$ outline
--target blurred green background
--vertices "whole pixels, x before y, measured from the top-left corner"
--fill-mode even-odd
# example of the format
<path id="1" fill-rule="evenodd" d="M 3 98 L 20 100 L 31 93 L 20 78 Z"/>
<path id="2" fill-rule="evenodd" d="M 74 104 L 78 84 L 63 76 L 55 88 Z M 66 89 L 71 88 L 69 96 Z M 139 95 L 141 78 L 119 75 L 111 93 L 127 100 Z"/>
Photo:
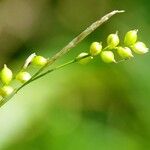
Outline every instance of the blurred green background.
<path id="1" fill-rule="evenodd" d="M 136 55 L 134 59 L 118 64 L 104 64 L 99 57 L 94 60 L 89 64 L 85 66 L 74 64 L 65 68 L 48 75 L 32 83 L 23 89 L 4 106 L 0 110 L 0 150 L 81 150 L 146 150 L 150 149 L 150 91 L 150 67 L 149 54 L 141 56 Z M 31 53 L 35 52 L 46 57 L 50 57 L 57 52 L 84 29 L 105 14 L 115 9 L 125 9 L 126 13 L 117 15 L 112 18 L 88 37 L 80 44 L 55 64 L 60 64 L 73 58 L 83 51 L 87 51 L 91 42 L 96 41 L 105 41 L 108 34 L 118 31 L 121 38 L 128 31 L 132 29 L 139 29 L 139 38 L 150 47 L 149 41 L 150 29 L 150 19 L 149 15 L 150 5 L 150 1 L 146 0 L 46 0 L 0 0 L 0 62 L 1 68 L 5 62 L 15 73 L 22 66 L 23 62 Z M 31 72 L 35 71 L 38 68 L 31 68 Z"/>

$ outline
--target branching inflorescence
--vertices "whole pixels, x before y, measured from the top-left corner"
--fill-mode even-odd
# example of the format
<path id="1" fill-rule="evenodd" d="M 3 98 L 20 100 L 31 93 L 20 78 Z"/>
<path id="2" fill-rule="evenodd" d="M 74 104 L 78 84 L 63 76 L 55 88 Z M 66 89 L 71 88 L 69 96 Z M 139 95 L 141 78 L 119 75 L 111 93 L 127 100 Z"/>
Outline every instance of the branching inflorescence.
<path id="1" fill-rule="evenodd" d="M 117 32 L 113 34 L 108 35 L 107 40 L 107 44 L 104 48 L 102 42 L 94 42 L 90 45 L 89 50 L 89 52 L 83 52 L 79 54 L 76 58 L 66 63 L 59 66 L 53 68 L 47 71 L 43 72 L 45 68 L 46 68 L 53 63 L 59 58 L 69 51 L 70 49 L 74 47 L 97 28 L 105 22 L 111 17 L 115 14 L 125 12 L 116 10 L 109 13 L 103 17 L 99 20 L 95 22 L 75 38 L 66 46 L 60 51 L 50 59 L 49 58 L 47 59 L 42 56 L 38 56 L 34 53 L 29 56 L 26 60 L 20 71 L 14 76 L 12 72 L 7 66 L 6 63 L 4 66 L 2 70 L 0 75 L 3 86 L 0 90 L 1 101 L 0 106 L 4 104 L 9 100 L 21 89 L 28 84 L 42 77 L 51 72 L 66 66 L 73 63 L 77 62 L 81 64 L 85 64 L 89 62 L 94 58 L 97 56 L 100 56 L 102 60 L 106 63 L 117 63 L 124 60 L 129 59 L 133 57 L 132 51 L 133 51 L 138 54 L 143 54 L 148 52 L 148 49 L 144 43 L 137 40 L 137 34 L 138 30 L 132 30 L 126 33 L 124 40 L 123 45 L 120 45 L 120 40 Z M 38 66 L 39 68 L 35 74 L 31 75 L 27 70 L 29 66 Z M 23 84 L 19 87 L 14 89 L 11 85 L 11 82 L 15 80 L 17 80 Z M 114 54 L 118 55 L 117 59 L 116 59 Z"/>

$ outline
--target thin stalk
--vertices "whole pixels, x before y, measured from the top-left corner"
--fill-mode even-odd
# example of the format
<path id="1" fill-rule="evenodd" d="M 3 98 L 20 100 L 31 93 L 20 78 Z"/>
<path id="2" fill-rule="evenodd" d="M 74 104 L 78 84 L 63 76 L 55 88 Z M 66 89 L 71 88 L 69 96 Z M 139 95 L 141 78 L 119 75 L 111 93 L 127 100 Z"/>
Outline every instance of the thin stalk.
<path id="1" fill-rule="evenodd" d="M 126 12 L 123 10 L 115 10 L 107 14 L 100 19 L 93 23 L 81 33 L 70 42 L 63 48 L 51 58 L 48 60 L 47 64 L 39 69 L 32 77 L 32 78 L 21 86 L 18 91 L 31 82 L 32 82 L 33 79 L 45 70 L 48 66 L 52 64 L 58 59 L 68 52 L 78 44 L 90 34 L 100 26 L 108 20 L 113 16 L 116 14 Z"/>
<path id="2" fill-rule="evenodd" d="M 42 72 L 46 67 L 52 64 L 58 59 L 68 52 L 78 44 L 90 34 L 100 26 L 110 19 L 110 18 L 116 14 L 126 12 L 123 10 L 115 10 L 107 14 L 95 22 L 93 23 L 86 29 L 76 37 L 63 48 L 50 59 L 48 61 L 46 65 L 44 66 L 34 74 L 31 80 L 36 76 Z"/>
<path id="3" fill-rule="evenodd" d="M 115 10 L 107 14 L 95 22 L 93 23 L 86 29 L 76 37 L 63 48 L 51 58 L 48 61 L 46 65 L 41 68 L 34 74 L 30 80 L 25 83 L 17 89 L 9 96 L 2 100 L 0 104 L 0 108 L 2 106 L 8 101 L 21 89 L 28 84 L 35 80 L 34 78 L 35 78 L 43 72 L 46 68 L 52 64 L 58 59 L 62 57 L 62 56 L 68 52 L 73 48 L 76 46 L 90 34 L 99 27 L 107 21 L 113 16 L 116 14 L 122 13 L 126 11 L 123 10 Z"/>
<path id="4" fill-rule="evenodd" d="M 78 61 L 76 60 L 78 59 L 72 59 L 74 60 L 72 60 L 61 65 L 55 67 L 37 76 L 31 80 L 32 81 L 28 83 L 28 84 L 36 80 L 43 77 L 44 76 L 52 72 L 60 69 L 74 63 Z M 23 84 L 23 85 L 16 89 L 15 89 L 13 93 L 4 99 L 0 102 L 0 108 L 2 106 L 8 101 L 20 90 L 25 86 L 27 85 L 27 84 Z M 90 56 L 91 55 L 88 55 L 84 56 L 83 57 L 79 59 L 77 60 L 80 60 Z"/>
<path id="5" fill-rule="evenodd" d="M 31 80 L 32 81 L 28 83 L 28 84 L 46 75 L 52 72 L 67 66 L 71 64 L 76 62 L 76 59 L 75 59 L 73 60 L 72 60 L 59 66 L 53 68 L 37 76 Z M 18 88 L 17 91 L 17 92 L 23 88 L 25 86 L 22 86 Z M 26 85 L 27 85 L 27 84 L 26 83 Z"/>
<path id="6" fill-rule="evenodd" d="M 50 59 L 48 61 L 46 65 L 41 68 L 34 74 L 30 80 L 31 80 L 38 75 L 46 68 L 50 65 L 52 64 L 58 59 L 68 52 L 78 44 L 90 34 L 100 26 L 103 24 L 113 16 L 116 14 L 126 12 L 123 10 L 115 10 L 107 14 L 95 22 L 93 23 L 86 29 L 76 37 L 63 48 Z"/>

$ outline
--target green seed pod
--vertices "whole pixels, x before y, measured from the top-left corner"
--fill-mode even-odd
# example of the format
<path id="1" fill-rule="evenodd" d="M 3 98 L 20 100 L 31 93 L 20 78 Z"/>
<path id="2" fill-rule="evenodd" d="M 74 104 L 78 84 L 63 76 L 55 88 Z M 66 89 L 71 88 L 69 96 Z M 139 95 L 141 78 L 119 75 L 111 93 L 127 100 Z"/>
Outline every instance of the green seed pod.
<path id="1" fill-rule="evenodd" d="M 110 48 L 112 48 L 116 47 L 119 43 L 119 38 L 117 33 L 115 34 L 110 34 L 107 38 L 107 43 Z"/>
<path id="2" fill-rule="evenodd" d="M 98 42 L 93 42 L 90 47 L 90 53 L 92 56 L 96 56 L 97 55 L 101 52 L 102 48 L 102 44 Z"/>
<path id="3" fill-rule="evenodd" d="M 6 64 L 5 63 L 4 67 L 1 72 L 1 79 L 2 83 L 7 85 L 11 82 L 13 75 L 12 71 L 8 68 Z"/>
<path id="4" fill-rule="evenodd" d="M 117 50 L 118 53 L 121 57 L 126 59 L 127 58 L 135 57 L 132 55 L 132 52 L 130 48 L 126 47 L 122 48 L 124 47 L 118 47 Z"/>
<path id="5" fill-rule="evenodd" d="M 124 44 L 127 46 L 130 46 L 134 44 L 137 40 L 137 34 L 138 30 L 130 30 L 132 31 L 128 31 L 125 36 L 124 40 Z"/>
<path id="6" fill-rule="evenodd" d="M 116 62 L 114 58 L 114 55 L 112 51 L 105 51 L 101 52 L 101 57 L 102 59 L 105 63 L 109 63 Z"/>
<path id="7" fill-rule="evenodd" d="M 24 83 L 31 79 L 31 75 L 29 73 L 25 71 L 23 71 L 19 72 L 16 76 L 16 79 L 21 82 Z"/>
<path id="8" fill-rule="evenodd" d="M 10 86 L 3 86 L 0 90 L 0 94 L 2 97 L 6 97 L 13 93 L 14 89 Z"/>
<path id="9" fill-rule="evenodd" d="M 143 42 L 136 42 L 135 44 L 131 46 L 132 49 L 135 53 L 140 54 L 144 54 L 148 52 L 149 50 Z"/>
<path id="10" fill-rule="evenodd" d="M 90 54 L 84 52 L 80 53 L 76 58 L 76 61 L 80 63 L 81 64 L 86 64 L 90 62 L 93 58 L 94 57 L 90 56 L 88 55 Z M 85 57 L 85 58 L 84 59 L 84 57 Z"/>
<path id="11" fill-rule="evenodd" d="M 47 59 L 41 56 L 35 56 L 32 60 L 32 64 L 39 66 L 42 66 L 46 65 L 47 61 Z"/>

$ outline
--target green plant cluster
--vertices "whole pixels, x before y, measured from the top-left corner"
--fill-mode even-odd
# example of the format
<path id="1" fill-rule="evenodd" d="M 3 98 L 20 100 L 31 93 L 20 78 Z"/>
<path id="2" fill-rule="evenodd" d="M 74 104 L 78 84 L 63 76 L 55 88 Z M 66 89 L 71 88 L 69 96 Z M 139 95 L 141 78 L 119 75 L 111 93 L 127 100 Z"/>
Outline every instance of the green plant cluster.
<path id="1" fill-rule="evenodd" d="M 8 96 L 14 92 L 14 88 L 9 84 L 14 80 L 17 80 L 23 84 L 24 84 L 32 79 L 32 81 L 37 79 L 55 70 L 75 62 L 79 62 L 81 64 L 86 64 L 96 56 L 100 55 L 101 58 L 104 62 L 109 63 L 117 63 L 116 59 L 115 58 L 114 53 L 117 52 L 118 56 L 123 60 L 132 58 L 133 56 L 132 51 L 133 51 L 138 54 L 143 54 L 148 52 L 148 48 L 146 46 L 143 42 L 137 41 L 137 30 L 132 30 L 128 32 L 127 32 L 124 38 L 124 46 L 119 46 L 120 40 L 118 34 L 118 33 L 108 35 L 107 40 L 107 46 L 103 48 L 102 43 L 103 42 L 94 42 L 90 45 L 89 52 L 90 53 L 83 52 L 79 54 L 76 58 L 71 61 L 59 66 L 52 69 L 44 73 L 39 75 L 34 78 L 31 77 L 33 77 L 27 70 L 28 66 L 31 65 L 35 65 L 41 67 L 45 67 L 48 63 L 48 59 L 47 59 L 42 56 L 38 56 L 34 53 L 29 56 L 26 60 L 21 70 L 14 76 L 11 70 L 11 69 L 8 68 L 6 64 L 4 66 L 2 70 L 1 69 L 0 77 L 2 84 L 3 82 L 3 86 L 0 90 L 0 95 L 3 99 L 4 98 Z"/>
<path id="2" fill-rule="evenodd" d="M 34 65 L 42 67 L 42 66 L 46 65 L 47 61 L 47 59 L 42 56 L 38 56 L 34 53 L 35 54 L 31 54 L 26 60 L 25 63 L 20 71 L 14 76 L 12 70 L 8 68 L 6 64 L 4 64 L 4 66 L 2 70 L 1 71 L 0 75 L 1 81 L 3 85 L 3 86 L 0 90 L 0 95 L 3 99 L 4 98 L 8 96 L 12 93 L 13 93 L 14 89 L 10 84 L 12 81 L 13 80 L 17 80 L 23 84 L 29 80 L 30 80 L 32 76 L 31 75 L 30 73 L 25 70 L 27 69 L 29 65 Z"/>
<path id="3" fill-rule="evenodd" d="M 129 30 L 125 35 L 123 43 L 123 46 L 120 45 L 120 39 L 117 32 L 114 34 L 112 34 L 108 35 L 107 40 L 107 46 L 103 48 L 102 43 L 103 42 L 93 42 L 90 47 L 89 53 L 84 52 L 78 55 L 77 60 L 78 58 L 79 63 L 84 64 L 88 63 L 89 61 L 93 59 L 94 56 L 100 55 L 101 59 L 106 63 L 116 63 L 120 61 L 116 61 L 114 53 L 118 53 L 117 54 L 121 60 L 121 61 L 124 60 L 129 59 L 133 57 L 134 57 L 132 51 L 138 54 L 144 54 L 148 52 L 148 49 L 144 43 L 140 41 L 138 41 L 138 36 L 137 34 L 138 30 Z M 83 58 L 83 56 L 87 58 L 85 58 L 80 60 L 80 58 Z"/>

